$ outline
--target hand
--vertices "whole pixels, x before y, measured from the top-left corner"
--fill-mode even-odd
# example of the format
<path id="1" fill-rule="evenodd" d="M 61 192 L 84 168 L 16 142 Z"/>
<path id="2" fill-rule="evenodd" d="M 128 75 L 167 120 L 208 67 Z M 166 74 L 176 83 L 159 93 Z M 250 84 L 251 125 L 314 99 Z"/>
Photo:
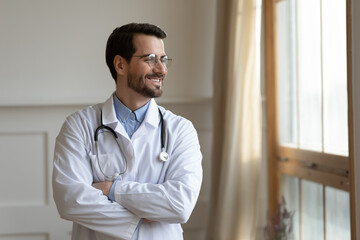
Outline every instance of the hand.
<path id="1" fill-rule="evenodd" d="M 104 195 L 109 196 L 110 189 L 113 183 L 114 182 L 106 181 L 105 182 L 101 182 L 93 183 L 92 185 L 93 187 L 102 191 Z"/>
<path id="2" fill-rule="evenodd" d="M 150 223 L 155 222 L 155 221 L 144 218 L 143 221 L 143 223 Z"/>

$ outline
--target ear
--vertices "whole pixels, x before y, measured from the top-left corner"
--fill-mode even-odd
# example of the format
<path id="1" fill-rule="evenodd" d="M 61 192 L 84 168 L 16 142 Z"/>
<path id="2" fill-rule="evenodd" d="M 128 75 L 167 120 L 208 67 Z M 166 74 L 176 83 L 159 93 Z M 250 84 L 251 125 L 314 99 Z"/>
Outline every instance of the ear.
<path id="1" fill-rule="evenodd" d="M 114 58 L 113 62 L 114 66 L 114 67 L 116 71 L 119 75 L 123 75 L 124 74 L 126 69 L 127 63 L 125 59 L 119 55 L 116 55 Z"/>

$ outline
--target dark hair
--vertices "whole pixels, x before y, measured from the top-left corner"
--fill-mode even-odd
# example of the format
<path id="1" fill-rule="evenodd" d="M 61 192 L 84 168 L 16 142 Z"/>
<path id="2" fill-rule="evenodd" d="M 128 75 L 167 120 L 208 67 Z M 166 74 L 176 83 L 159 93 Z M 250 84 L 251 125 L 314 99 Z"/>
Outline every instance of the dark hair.
<path id="1" fill-rule="evenodd" d="M 132 56 L 136 50 L 134 45 L 133 40 L 135 34 L 141 34 L 152 35 L 162 39 L 166 38 L 166 33 L 161 29 L 157 26 L 151 24 L 145 23 L 131 23 L 115 28 L 109 37 L 107 42 L 106 49 L 106 62 L 110 70 L 112 76 L 116 83 L 117 74 L 113 62 L 115 56 L 119 55 L 126 59 L 127 62 L 130 62 Z"/>

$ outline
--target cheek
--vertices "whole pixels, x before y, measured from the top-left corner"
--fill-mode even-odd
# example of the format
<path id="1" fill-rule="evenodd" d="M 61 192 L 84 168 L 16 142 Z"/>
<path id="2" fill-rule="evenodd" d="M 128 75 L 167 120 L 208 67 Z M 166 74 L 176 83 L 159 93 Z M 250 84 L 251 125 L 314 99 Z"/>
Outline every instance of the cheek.
<path id="1" fill-rule="evenodd" d="M 145 75 L 137 73 L 131 72 L 130 74 L 129 72 L 128 79 L 128 80 L 132 82 L 134 84 L 139 84 L 143 82 L 145 82 Z"/>

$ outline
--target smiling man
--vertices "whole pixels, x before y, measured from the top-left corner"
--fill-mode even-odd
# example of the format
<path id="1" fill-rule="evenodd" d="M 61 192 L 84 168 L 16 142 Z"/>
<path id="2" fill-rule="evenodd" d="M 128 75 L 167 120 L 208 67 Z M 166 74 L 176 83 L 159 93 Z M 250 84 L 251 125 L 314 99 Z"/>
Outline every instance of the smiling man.
<path id="1" fill-rule="evenodd" d="M 163 40 L 166 36 L 165 32 L 158 27 L 150 24 L 131 23 L 115 29 L 108 39 L 106 50 L 106 61 L 116 85 L 116 90 L 106 102 L 83 109 L 69 116 L 64 123 L 56 140 L 53 173 L 53 194 L 60 216 L 73 222 L 72 239 L 81 240 L 131 239 L 135 240 L 152 239 L 169 239 L 174 240 L 183 239 L 181 224 L 189 219 L 198 197 L 202 180 L 201 153 L 197 134 L 191 122 L 157 105 L 154 99 L 162 95 L 163 86 L 171 59 L 166 55 Z"/>

